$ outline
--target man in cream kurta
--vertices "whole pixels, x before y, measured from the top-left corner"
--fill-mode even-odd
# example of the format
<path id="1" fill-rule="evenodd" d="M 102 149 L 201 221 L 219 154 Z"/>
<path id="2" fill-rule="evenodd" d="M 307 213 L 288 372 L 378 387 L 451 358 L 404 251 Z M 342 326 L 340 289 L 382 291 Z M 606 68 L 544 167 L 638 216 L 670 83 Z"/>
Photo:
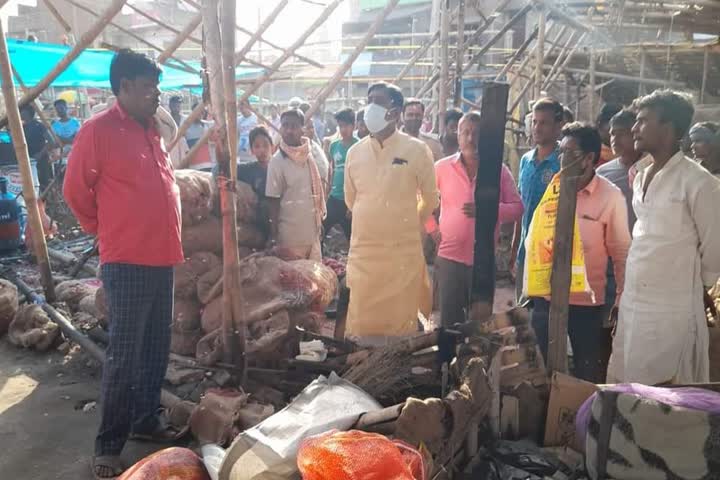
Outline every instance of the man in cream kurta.
<path id="1" fill-rule="evenodd" d="M 619 317 L 608 374 L 608 382 L 637 382 L 645 384 L 707 382 L 709 378 L 708 345 L 708 330 L 703 302 L 703 288 L 715 284 L 720 274 L 720 182 L 701 166 L 684 156 L 679 147 L 679 141 L 687 131 L 693 114 L 692 104 L 681 95 L 667 91 L 657 91 L 638 101 L 638 118 L 633 130 L 636 149 L 648 152 L 652 157 L 638 163 L 638 173 L 634 181 L 633 204 L 637 219 L 633 232 L 633 240 L 626 263 L 625 288 L 620 307 Z"/>
<path id="2" fill-rule="evenodd" d="M 357 143 L 348 152 L 345 170 L 345 201 L 352 213 L 353 225 L 347 270 L 347 284 L 350 290 L 350 300 L 346 329 L 347 335 L 367 344 L 385 344 L 417 332 L 418 311 L 428 316 L 432 306 L 430 286 L 421 245 L 421 224 L 437 207 L 439 199 L 435 180 L 432 155 L 428 147 L 421 141 L 396 130 L 395 123 L 403 105 L 402 92 L 393 85 L 381 83 L 370 86 L 365 121 L 372 134 Z"/>

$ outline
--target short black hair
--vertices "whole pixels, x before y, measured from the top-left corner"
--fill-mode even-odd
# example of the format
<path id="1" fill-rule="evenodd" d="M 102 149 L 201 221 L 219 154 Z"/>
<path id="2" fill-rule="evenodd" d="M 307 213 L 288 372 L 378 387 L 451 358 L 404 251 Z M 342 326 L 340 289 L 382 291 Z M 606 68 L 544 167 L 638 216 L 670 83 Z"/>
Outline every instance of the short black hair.
<path id="1" fill-rule="evenodd" d="M 453 108 L 448 110 L 444 113 L 444 117 L 445 125 L 448 125 L 449 123 L 454 121 L 459 122 L 463 115 L 463 111 L 458 108 Z M 475 112 L 478 113 L 480 112 Z"/>
<path id="2" fill-rule="evenodd" d="M 22 115 L 23 112 L 28 112 L 31 114 L 31 118 L 35 118 L 34 117 L 36 113 L 34 108 L 31 102 L 29 102 L 19 108 L 19 111 Z"/>
<path id="3" fill-rule="evenodd" d="M 56 99 L 53 104 L 57 107 L 58 105 L 63 104 L 66 106 L 67 106 L 67 101 L 63 99 Z"/>
<path id="4" fill-rule="evenodd" d="M 260 125 L 253 128 L 249 133 L 249 144 L 251 148 L 255 140 L 259 137 L 265 136 L 272 146 L 273 145 L 273 141 L 269 131 L 264 125 Z"/>
<path id="5" fill-rule="evenodd" d="M 364 121 L 364 108 L 360 109 L 359 109 L 356 114 L 356 123 L 358 123 Z"/>
<path id="6" fill-rule="evenodd" d="M 462 119 L 471 121 L 472 123 L 478 125 L 481 121 L 481 116 L 480 112 L 476 110 L 473 110 L 466 113 L 461 117 Z"/>
<path id="7" fill-rule="evenodd" d="M 387 91 L 391 101 L 391 104 L 393 107 L 402 109 L 404 105 L 404 97 L 402 92 L 400 88 L 393 84 L 387 82 L 381 81 L 370 85 L 367 92 L 368 96 L 373 90 L 380 89 L 384 89 Z"/>
<path id="8" fill-rule="evenodd" d="M 178 103 L 176 102 L 182 103 L 183 101 L 182 97 L 178 95 L 174 95 L 170 97 L 169 102 L 170 103 Z"/>
<path id="9" fill-rule="evenodd" d="M 120 92 L 121 80 L 126 79 L 133 80 L 141 76 L 146 76 L 155 78 L 159 81 L 162 71 L 159 65 L 147 55 L 133 51 L 129 49 L 121 49 L 115 55 L 112 60 L 110 68 L 110 81 L 112 92 L 116 97 Z"/>
<path id="10" fill-rule="evenodd" d="M 302 102 L 298 107 L 299 110 L 304 114 L 306 114 L 311 108 L 311 107 L 310 103 L 306 102 Z"/>
<path id="11" fill-rule="evenodd" d="M 634 109 L 639 112 L 642 109 L 648 109 L 656 112 L 661 122 L 665 123 L 670 121 L 675 131 L 676 139 L 682 139 L 688 131 L 694 114 L 694 108 L 692 101 L 688 95 L 668 89 L 656 90 L 650 94 L 637 99 L 633 103 Z"/>
<path id="12" fill-rule="evenodd" d="M 596 125 L 599 126 L 609 123 L 612 118 L 623 109 L 622 105 L 613 103 L 606 103 L 601 109 L 596 119 Z"/>
<path id="13" fill-rule="evenodd" d="M 334 117 L 336 121 L 346 124 L 351 125 L 355 123 L 355 112 L 350 108 L 345 108 L 335 113 Z"/>
<path id="14" fill-rule="evenodd" d="M 425 110 L 425 106 L 421 100 L 417 98 L 410 98 L 406 100 L 405 99 L 403 106 L 403 113 L 405 112 L 407 108 L 411 106 L 416 105 L 420 106 L 423 114 L 424 114 Z"/>
<path id="15" fill-rule="evenodd" d="M 702 121 L 704 122 L 699 122 L 694 125 L 693 126 L 691 130 L 697 128 L 704 128 L 708 130 L 714 134 L 718 134 L 719 131 L 720 133 L 720 124 L 710 121 Z"/>
<path id="16" fill-rule="evenodd" d="M 632 128 L 636 121 L 636 113 L 629 109 L 624 109 L 614 115 L 610 120 L 610 128 Z"/>
<path id="17" fill-rule="evenodd" d="M 282 112 L 280 116 L 281 121 L 281 123 L 284 118 L 289 117 L 294 117 L 299 120 L 304 126 L 305 120 L 305 116 L 303 112 L 298 108 L 294 109 L 289 109 Z"/>
<path id="18" fill-rule="evenodd" d="M 575 116 L 573 111 L 567 106 L 563 106 L 563 120 L 567 123 L 571 123 L 575 121 Z"/>
<path id="19" fill-rule="evenodd" d="M 574 122 L 564 126 L 562 130 L 563 137 L 571 137 L 575 139 L 581 150 L 585 153 L 592 153 L 594 156 L 593 164 L 597 164 L 599 160 L 602 146 L 602 141 L 599 132 L 597 128 L 587 123 Z"/>
<path id="20" fill-rule="evenodd" d="M 533 104 L 533 112 L 543 111 L 547 111 L 553 114 L 554 122 L 560 122 L 563 120 L 564 110 L 562 105 L 556 100 L 548 97 L 540 99 Z"/>

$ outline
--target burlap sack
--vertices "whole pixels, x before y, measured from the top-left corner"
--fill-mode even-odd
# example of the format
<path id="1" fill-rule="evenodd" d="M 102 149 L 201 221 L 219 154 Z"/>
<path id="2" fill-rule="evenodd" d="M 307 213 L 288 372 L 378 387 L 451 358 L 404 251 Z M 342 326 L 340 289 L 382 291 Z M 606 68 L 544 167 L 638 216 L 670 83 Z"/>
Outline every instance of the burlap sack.
<path id="1" fill-rule="evenodd" d="M 211 215 L 212 190 L 212 177 L 211 173 L 194 170 L 175 170 L 175 177 L 179 190 L 182 209 L 182 224 L 184 228 L 200 223 Z"/>
<path id="2" fill-rule="evenodd" d="M 173 320 L 172 326 L 176 331 L 189 332 L 197 331 L 201 327 L 200 318 L 200 305 L 194 300 L 176 298 L 174 303 Z"/>
<path id="3" fill-rule="evenodd" d="M 17 312 L 19 307 L 18 292 L 17 287 L 12 283 L 4 279 L 0 279 L 0 336 L 4 335 L 8 330 L 9 326 Z"/>
<path id="4" fill-rule="evenodd" d="M 195 354 L 196 348 L 199 341 L 202 337 L 202 331 L 200 330 L 185 332 L 172 328 L 171 333 L 171 339 L 170 352 L 181 355 L 191 356 Z"/>
<path id="5" fill-rule="evenodd" d="M 96 291 L 95 296 L 95 308 L 97 313 L 97 317 L 101 325 L 106 329 L 108 328 L 110 319 L 109 317 L 106 296 L 104 288 L 101 287 Z"/>
<path id="6" fill-rule="evenodd" d="M 176 298 L 191 299 L 196 299 L 197 284 L 200 278 L 209 271 L 221 266 L 221 262 L 218 256 L 210 252 L 196 252 L 189 257 L 184 263 L 175 267 L 175 294 Z"/>
<path id="7" fill-rule="evenodd" d="M 55 287 L 56 296 L 58 300 L 66 303 L 73 311 L 77 311 L 80 301 L 85 297 L 91 295 L 95 295 L 97 290 L 101 285 L 101 280 L 94 278 L 78 280 L 69 280 L 61 282 Z"/>
<path id="8" fill-rule="evenodd" d="M 10 325 L 8 331 L 8 339 L 13 344 L 25 348 L 32 348 L 38 351 L 45 351 L 52 347 L 52 346 L 60 334 L 60 330 L 57 324 L 51 321 L 40 305 L 31 304 L 20 307 Z"/>
<path id="9" fill-rule="evenodd" d="M 223 267 L 220 266 L 209 271 L 200 277 L 197 282 L 197 297 L 201 303 L 206 305 L 222 293 L 222 288 L 214 288 L 221 279 L 223 274 Z"/>
<path id="10" fill-rule="evenodd" d="M 201 323 L 202 331 L 208 334 L 222 327 L 223 308 L 222 301 L 222 296 L 217 297 L 204 307 L 201 318 Z"/>
<path id="11" fill-rule="evenodd" d="M 199 223 L 188 228 L 183 228 L 182 235 L 182 244 L 185 255 L 191 255 L 197 252 L 211 252 L 217 255 L 221 256 L 223 251 L 222 228 L 222 222 L 218 217 L 211 216 L 211 217 Z M 261 231 L 252 224 L 244 223 L 238 223 L 237 231 L 238 245 L 242 247 L 255 248 L 263 248 L 265 244 L 265 238 Z"/>

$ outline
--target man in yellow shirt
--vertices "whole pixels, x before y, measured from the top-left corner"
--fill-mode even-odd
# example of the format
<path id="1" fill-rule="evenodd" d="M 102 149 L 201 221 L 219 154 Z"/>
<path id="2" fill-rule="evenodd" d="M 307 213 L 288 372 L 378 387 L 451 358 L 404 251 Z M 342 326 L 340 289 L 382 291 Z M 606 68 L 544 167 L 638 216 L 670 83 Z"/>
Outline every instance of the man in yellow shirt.
<path id="1" fill-rule="evenodd" d="M 404 99 L 399 87 L 382 82 L 370 86 L 364 120 L 371 134 L 351 147 L 347 155 L 345 170 L 345 201 L 353 216 L 353 225 L 347 270 L 347 285 L 350 290 L 350 301 L 347 320 L 347 335 L 367 345 L 383 345 L 417 333 L 418 311 L 428 316 L 432 306 L 431 291 L 421 245 L 421 226 L 440 203 L 436 186 L 432 152 L 422 141 L 397 130 L 396 125 L 403 108 Z"/>

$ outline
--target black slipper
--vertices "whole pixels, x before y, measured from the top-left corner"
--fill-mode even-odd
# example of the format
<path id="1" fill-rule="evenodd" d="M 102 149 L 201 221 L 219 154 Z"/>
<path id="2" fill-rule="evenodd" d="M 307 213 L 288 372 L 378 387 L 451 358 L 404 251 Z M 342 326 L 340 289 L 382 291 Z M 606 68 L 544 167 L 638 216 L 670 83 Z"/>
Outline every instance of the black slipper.
<path id="1" fill-rule="evenodd" d="M 105 456 L 94 456 L 92 462 L 92 471 L 93 477 L 97 480 L 103 480 L 114 479 L 120 476 L 126 469 L 121 461 L 120 456 L 115 456 L 107 455 Z M 107 469 L 113 473 L 109 476 L 103 476 L 98 473 L 98 469 Z"/>

